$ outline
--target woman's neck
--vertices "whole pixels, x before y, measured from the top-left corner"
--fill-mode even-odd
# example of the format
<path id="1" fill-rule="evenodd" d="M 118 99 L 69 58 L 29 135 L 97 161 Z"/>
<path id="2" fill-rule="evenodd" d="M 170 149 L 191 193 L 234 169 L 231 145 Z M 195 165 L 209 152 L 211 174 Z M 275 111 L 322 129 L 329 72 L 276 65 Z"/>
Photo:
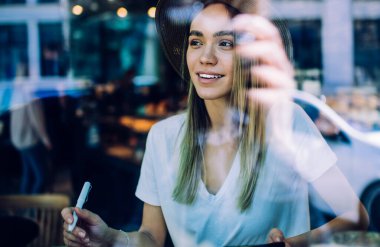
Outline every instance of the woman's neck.
<path id="1" fill-rule="evenodd" d="M 233 113 L 228 104 L 225 100 L 215 100 L 209 101 L 205 100 L 205 104 L 211 123 L 211 127 L 208 131 L 207 136 L 207 143 L 214 145 L 223 145 L 227 143 L 236 143 L 239 134 L 237 128 L 233 125 L 232 115 Z"/>
<path id="2" fill-rule="evenodd" d="M 231 114 L 229 109 L 228 104 L 225 100 L 205 100 L 205 104 L 211 123 L 211 130 L 216 131 L 220 129 L 223 129 L 231 125 L 231 118 L 230 114 Z"/>

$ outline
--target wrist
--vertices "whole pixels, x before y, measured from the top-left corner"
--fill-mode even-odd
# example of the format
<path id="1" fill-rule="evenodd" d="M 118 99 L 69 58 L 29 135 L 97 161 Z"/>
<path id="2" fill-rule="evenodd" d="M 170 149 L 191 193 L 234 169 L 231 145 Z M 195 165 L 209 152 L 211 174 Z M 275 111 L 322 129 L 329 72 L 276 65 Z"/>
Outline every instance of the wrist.
<path id="1" fill-rule="evenodd" d="M 130 236 L 125 232 L 121 230 L 117 230 L 112 228 L 108 228 L 105 238 L 106 240 L 106 246 L 109 247 L 125 247 L 129 246 L 130 240 Z"/>
<path id="2" fill-rule="evenodd" d="M 124 247 L 129 247 L 130 245 L 130 237 L 128 233 L 121 230 L 119 230 L 119 235 L 117 236 L 119 236 L 116 243 L 115 247 L 119 247 L 117 246 Z"/>
<path id="3" fill-rule="evenodd" d="M 108 226 L 105 234 L 104 237 L 105 246 L 107 247 L 111 247 L 118 246 L 117 243 L 119 242 L 120 234 L 118 230 L 109 227 Z"/>

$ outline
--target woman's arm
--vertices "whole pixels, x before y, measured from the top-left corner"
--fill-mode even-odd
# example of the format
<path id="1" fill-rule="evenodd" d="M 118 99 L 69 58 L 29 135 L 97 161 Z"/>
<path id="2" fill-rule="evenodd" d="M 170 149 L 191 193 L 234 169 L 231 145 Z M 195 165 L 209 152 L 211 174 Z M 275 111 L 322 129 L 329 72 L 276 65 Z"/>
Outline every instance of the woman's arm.
<path id="1" fill-rule="evenodd" d="M 151 246 L 163 246 L 164 244 L 167 231 L 166 226 L 160 206 L 153 206 L 145 203 L 144 205 L 142 225 L 137 232 L 126 233 L 109 227 L 99 216 L 85 209 L 71 208 L 66 208 L 62 210 L 62 216 L 64 220 L 64 241 L 67 246 L 72 247 L 91 246 L 102 247 Z M 80 220 L 80 224 L 74 228 L 72 232 L 67 231 L 68 225 L 73 221 L 72 214 L 72 210 L 75 210 Z"/>
<path id="2" fill-rule="evenodd" d="M 312 240 L 314 241 L 323 240 L 324 236 L 332 234 L 339 231 L 356 230 L 366 230 L 369 224 L 369 220 L 367 212 L 345 177 L 337 167 L 333 166 L 319 178 L 312 182 L 312 185 L 325 202 L 328 204 L 337 216 L 336 218 L 325 224 L 307 233 L 294 237 L 286 239 L 291 245 L 292 247 L 299 246 L 308 246 L 308 241 Z"/>
<path id="3" fill-rule="evenodd" d="M 166 236 L 167 232 L 165 221 L 162 212 L 161 207 L 157 206 L 153 206 L 146 203 L 144 204 L 142 224 L 138 232 L 128 233 L 129 238 L 131 242 L 127 246 L 164 246 Z M 125 246 L 124 244 L 120 246 Z"/>

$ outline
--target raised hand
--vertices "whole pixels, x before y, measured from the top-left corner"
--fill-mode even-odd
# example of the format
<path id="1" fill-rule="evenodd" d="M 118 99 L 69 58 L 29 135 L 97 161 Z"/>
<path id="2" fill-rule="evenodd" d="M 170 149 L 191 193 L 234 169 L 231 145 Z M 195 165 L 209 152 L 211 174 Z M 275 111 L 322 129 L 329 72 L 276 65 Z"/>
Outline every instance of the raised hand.
<path id="1" fill-rule="evenodd" d="M 62 217 L 64 220 L 63 229 L 64 242 L 67 246 L 72 247 L 78 247 L 87 246 L 98 247 L 103 246 L 111 242 L 110 231 L 106 223 L 97 215 L 88 210 L 70 207 L 71 208 L 64 208 L 61 212 Z M 72 213 L 74 209 L 78 216 L 78 221 L 77 225 L 72 232 L 68 232 L 68 225 L 72 223 L 73 219 Z"/>
<path id="2" fill-rule="evenodd" d="M 259 84 L 259 88 L 251 89 L 248 94 L 253 100 L 257 100 L 266 105 L 271 105 L 281 100 L 289 98 L 288 91 L 295 88 L 294 73 L 293 67 L 287 56 L 281 36 L 277 28 L 268 20 L 261 16 L 245 14 L 237 15 L 233 20 L 233 24 L 235 31 L 239 34 L 237 40 L 237 53 L 241 56 L 247 59 L 256 61 L 254 65 L 249 69 L 251 74 Z"/>

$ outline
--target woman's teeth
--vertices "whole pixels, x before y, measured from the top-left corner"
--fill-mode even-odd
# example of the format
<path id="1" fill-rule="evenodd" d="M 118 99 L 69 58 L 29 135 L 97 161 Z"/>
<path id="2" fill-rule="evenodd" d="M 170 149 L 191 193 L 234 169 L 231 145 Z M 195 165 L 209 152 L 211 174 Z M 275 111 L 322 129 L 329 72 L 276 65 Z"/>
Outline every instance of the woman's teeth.
<path id="1" fill-rule="evenodd" d="M 199 74 L 199 77 L 207 79 L 215 79 L 220 78 L 223 76 L 221 75 L 217 75 L 203 74 Z"/>

